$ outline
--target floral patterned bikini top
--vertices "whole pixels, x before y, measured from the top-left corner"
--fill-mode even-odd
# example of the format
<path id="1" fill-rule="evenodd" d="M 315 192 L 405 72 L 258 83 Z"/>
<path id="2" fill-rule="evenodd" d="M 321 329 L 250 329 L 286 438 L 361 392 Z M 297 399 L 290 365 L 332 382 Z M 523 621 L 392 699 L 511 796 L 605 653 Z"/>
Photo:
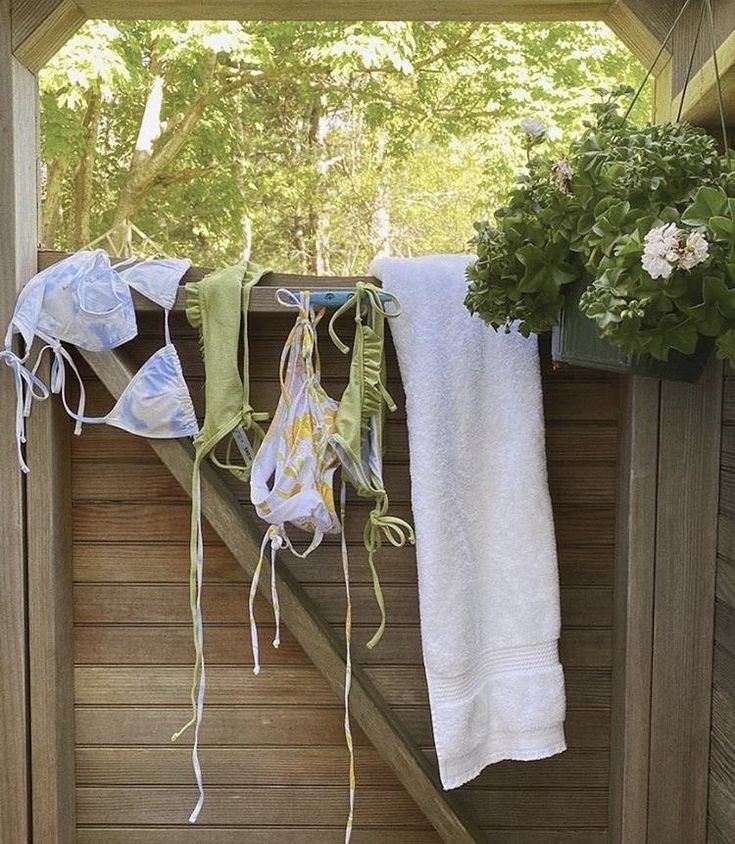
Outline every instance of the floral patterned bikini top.
<path id="1" fill-rule="evenodd" d="M 60 394 L 66 411 L 76 422 L 75 433 L 80 434 L 82 423 L 112 425 L 138 435 L 161 438 L 193 436 L 197 430 L 196 417 L 177 353 L 169 335 L 168 314 L 175 302 L 180 279 L 191 264 L 187 261 L 170 259 L 146 260 L 130 265 L 129 261 L 113 268 L 104 250 L 78 252 L 40 272 L 30 280 L 20 292 L 0 356 L 13 373 L 16 387 L 16 435 L 19 463 L 24 472 L 28 471 L 23 452 L 26 419 L 30 414 L 33 400 L 44 400 L 52 393 Z M 85 389 L 74 360 L 62 343 L 66 342 L 88 351 L 99 352 L 115 349 L 137 335 L 137 324 L 131 288 L 162 307 L 165 314 L 165 345 L 147 360 L 128 384 L 110 412 L 101 417 L 85 417 Z M 79 385 L 79 401 L 76 411 L 70 408 L 66 392 L 66 368 L 72 368 Z M 47 349 L 53 356 L 49 386 L 38 375 L 39 365 Z M 34 337 L 44 343 L 33 366 L 28 366 Z M 21 336 L 25 348 L 21 355 L 13 347 L 16 333 Z"/>

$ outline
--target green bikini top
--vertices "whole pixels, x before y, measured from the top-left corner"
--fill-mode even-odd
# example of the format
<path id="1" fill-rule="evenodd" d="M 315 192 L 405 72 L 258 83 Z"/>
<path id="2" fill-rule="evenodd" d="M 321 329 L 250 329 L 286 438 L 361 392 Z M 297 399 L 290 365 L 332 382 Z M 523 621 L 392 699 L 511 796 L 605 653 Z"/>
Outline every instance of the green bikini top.
<path id="1" fill-rule="evenodd" d="M 247 261 L 210 273 L 202 281 L 186 283 L 186 315 L 190 324 L 198 330 L 205 371 L 205 417 L 200 431 L 194 440 L 195 452 L 203 457 L 208 454 L 216 465 L 229 471 L 244 482 L 248 480 L 253 456 L 265 434 L 258 423 L 268 419 L 268 413 L 256 413 L 250 404 L 249 387 L 249 360 L 247 330 L 248 310 L 251 290 L 268 271 Z M 238 372 L 238 349 L 241 324 L 243 328 L 243 375 Z M 216 457 L 214 449 L 229 435 L 223 461 Z M 234 463 L 232 457 L 233 439 L 243 457 L 243 463 Z"/>
<path id="2" fill-rule="evenodd" d="M 336 333 L 335 322 L 344 313 L 354 308 L 355 331 L 348 384 L 341 398 L 336 418 L 336 431 L 330 439 L 340 458 L 345 476 L 361 497 L 372 499 L 374 503 L 364 530 L 364 540 L 381 618 L 379 629 L 368 644 L 371 648 L 381 639 L 385 626 L 385 611 L 383 595 L 375 565 L 375 553 L 384 540 L 396 547 L 415 542 L 414 529 L 405 521 L 389 514 L 389 502 L 382 475 L 383 435 L 386 407 L 394 412 L 397 406 L 386 389 L 385 336 L 385 319 L 400 315 L 400 305 L 397 298 L 370 283 L 358 282 L 353 295 L 332 316 L 329 326 L 330 337 L 344 355 L 351 350 Z M 387 297 L 393 308 L 389 313 L 382 297 Z"/>

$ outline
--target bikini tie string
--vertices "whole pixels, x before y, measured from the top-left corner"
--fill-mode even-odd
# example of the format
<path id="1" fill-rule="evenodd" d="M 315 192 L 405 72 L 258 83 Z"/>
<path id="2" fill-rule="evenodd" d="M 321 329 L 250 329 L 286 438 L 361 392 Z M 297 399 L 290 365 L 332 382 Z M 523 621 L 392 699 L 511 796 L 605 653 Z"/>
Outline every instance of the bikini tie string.
<path id="1" fill-rule="evenodd" d="M 375 554 L 382 544 L 384 540 L 394 547 L 402 547 L 408 544 L 415 544 L 415 534 L 412 526 L 402 519 L 387 514 L 388 501 L 386 496 L 370 513 L 364 532 L 364 544 L 368 554 L 368 563 L 370 568 L 374 593 L 380 613 L 380 624 L 374 635 L 367 644 L 368 648 L 372 649 L 378 644 L 384 632 L 386 624 L 386 615 L 384 598 L 375 561 Z"/>
<path id="2" fill-rule="evenodd" d="M 271 525 L 266 532 L 261 544 L 258 562 L 252 578 L 248 603 L 249 617 L 253 658 L 253 673 L 259 675 L 261 668 L 259 654 L 259 641 L 254 606 L 258 586 L 267 548 L 270 543 L 271 550 L 271 600 L 273 607 L 275 623 L 275 634 L 272 646 L 278 648 L 280 644 L 280 607 L 277 587 L 276 566 L 277 552 L 284 547 L 293 548 L 281 525 Z"/>
<path id="3" fill-rule="evenodd" d="M 26 441 L 26 426 L 25 419 L 29 416 L 32 399 L 43 400 L 48 398 L 50 393 L 47 387 L 37 376 L 34 371 L 27 368 L 21 358 L 10 349 L 0 350 L 0 357 L 11 370 L 13 374 L 16 394 L 16 410 L 15 419 L 16 439 L 19 463 L 23 472 L 28 474 L 29 470 L 24 458 L 22 446 Z"/>

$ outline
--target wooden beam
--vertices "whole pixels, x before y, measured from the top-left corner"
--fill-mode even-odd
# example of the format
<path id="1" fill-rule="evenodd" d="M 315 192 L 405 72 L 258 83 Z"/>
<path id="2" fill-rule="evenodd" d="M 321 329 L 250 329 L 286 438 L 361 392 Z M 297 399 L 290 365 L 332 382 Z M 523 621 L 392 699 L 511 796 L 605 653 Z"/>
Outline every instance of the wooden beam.
<path id="1" fill-rule="evenodd" d="M 528 20 L 590 20 L 603 19 L 610 5 L 610 0 L 521 0 L 514 2 L 507 0 L 317 0 L 206 0 L 126 0 L 125 4 L 112 0 L 78 0 L 78 4 L 88 18 L 137 19 L 213 19 L 304 20 L 482 20 L 493 21 Z"/>
<path id="2" fill-rule="evenodd" d="M 30 664 L 31 751 L 33 823 L 33 840 L 53 844 L 72 844 L 76 841 L 74 729 L 72 564 L 71 543 L 71 485 L 70 422 L 60 402 L 46 401 L 38 404 L 29 420 L 27 455 L 31 470 L 27 480 L 28 530 L 28 617 Z M 39 377 L 50 384 L 50 366 L 47 358 Z"/>
<path id="3" fill-rule="evenodd" d="M 12 0 L 12 39 L 13 51 L 17 58 L 31 70 L 38 71 L 57 52 L 85 21 L 86 17 L 74 0 Z"/>
<path id="4" fill-rule="evenodd" d="M 722 390 L 722 363 L 713 359 L 697 386 L 663 382 L 661 388 L 655 578 L 651 704 L 648 841 L 652 844 L 699 844 L 706 841 L 708 764 L 709 759 L 712 662 Z"/>
<path id="5" fill-rule="evenodd" d="M 719 132 L 720 119 L 713 59 L 709 58 L 693 77 L 688 86 L 683 111 L 683 119 L 695 124 L 705 126 Z M 726 119 L 729 124 L 735 125 L 735 30 L 722 42 L 717 51 L 718 66 L 721 76 Z M 682 93 L 678 91 L 672 103 L 673 114 L 677 112 Z M 731 137 L 730 144 L 734 143 Z"/>
<path id="6" fill-rule="evenodd" d="M 622 433 L 618 469 L 620 482 L 618 504 L 613 632 L 613 670 L 610 803 L 610 840 L 616 842 L 645 842 L 647 830 L 652 652 L 652 619 L 654 586 L 660 382 L 650 379 L 630 376 L 625 383 L 625 409 L 621 427 Z"/>
<path id="7" fill-rule="evenodd" d="M 18 468 L 15 440 L 15 394 L 13 378 L 5 370 L 0 377 L 0 500 L 2 526 L 0 533 L 0 744 L 0 841 L 4 844 L 20 844 L 30 840 L 28 673 L 26 631 L 25 530 L 24 484 Z M 0 0 L 0 322 L 5 328 L 13 311 L 18 290 L 33 273 L 36 263 L 37 111 L 38 97 L 35 77 L 12 56 L 10 16 L 10 0 Z"/>
<path id="8" fill-rule="evenodd" d="M 352 716 L 390 766 L 423 813 L 446 842 L 461 844 L 480 841 L 479 832 L 460 816 L 453 798 L 442 790 L 437 774 L 423 753 L 403 729 L 378 691 L 360 666 L 354 664 L 350 708 Z M 292 634 L 335 692 L 342 698 L 344 688 L 345 656 L 342 645 L 298 582 L 286 567 L 281 566 L 278 585 L 282 618 Z M 202 471 L 202 496 L 204 516 L 250 578 L 257 563 L 264 525 L 248 515 L 212 464 L 206 461 Z M 148 442 L 183 489 L 190 495 L 193 460 L 193 449 L 187 440 L 152 440 Z M 83 357 L 113 397 L 118 398 L 134 373 L 118 352 L 94 354 L 82 352 Z M 265 582 L 261 580 L 261 592 L 268 601 L 271 595 Z"/>
<path id="9" fill-rule="evenodd" d="M 318 289 L 351 290 L 359 280 L 380 284 L 376 278 L 369 276 L 346 277 L 342 276 L 314 276 L 280 273 L 269 273 L 251 292 L 250 311 L 254 313 L 284 313 L 284 308 L 276 299 L 277 289 L 284 287 L 294 290 L 307 289 L 314 290 Z M 70 253 L 51 251 L 38 251 L 38 269 L 43 269 L 67 257 Z M 160 313 L 160 307 L 133 290 L 133 295 L 136 311 L 140 313 Z M 182 278 L 182 285 L 191 281 L 199 281 L 213 270 L 208 268 L 191 267 Z M 181 285 L 173 311 L 185 311 L 185 293 Z M 112 258 L 113 264 L 120 259 Z"/>
<path id="10" fill-rule="evenodd" d="M 648 68 L 655 60 L 661 45 L 674 20 L 673 4 L 668 0 L 653 2 L 649 0 L 614 0 L 604 20 L 612 30 L 640 61 Z M 653 70 L 657 75 L 670 57 L 669 51 L 665 51 L 658 66 Z"/>

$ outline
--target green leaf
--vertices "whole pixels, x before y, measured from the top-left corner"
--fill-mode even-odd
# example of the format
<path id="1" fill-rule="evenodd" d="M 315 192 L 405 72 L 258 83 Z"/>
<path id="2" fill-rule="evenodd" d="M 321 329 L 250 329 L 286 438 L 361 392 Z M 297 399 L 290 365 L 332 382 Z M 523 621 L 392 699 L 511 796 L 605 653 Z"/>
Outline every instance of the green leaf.
<path id="1" fill-rule="evenodd" d="M 709 221 L 709 228 L 716 239 L 727 242 L 735 239 L 735 224 L 730 217 L 720 216 L 713 216 Z"/>
<path id="2" fill-rule="evenodd" d="M 720 187 L 703 186 L 696 192 L 693 203 L 682 213 L 682 221 L 692 226 L 707 226 L 710 220 L 714 216 L 720 215 L 727 206 L 727 194 Z"/>

